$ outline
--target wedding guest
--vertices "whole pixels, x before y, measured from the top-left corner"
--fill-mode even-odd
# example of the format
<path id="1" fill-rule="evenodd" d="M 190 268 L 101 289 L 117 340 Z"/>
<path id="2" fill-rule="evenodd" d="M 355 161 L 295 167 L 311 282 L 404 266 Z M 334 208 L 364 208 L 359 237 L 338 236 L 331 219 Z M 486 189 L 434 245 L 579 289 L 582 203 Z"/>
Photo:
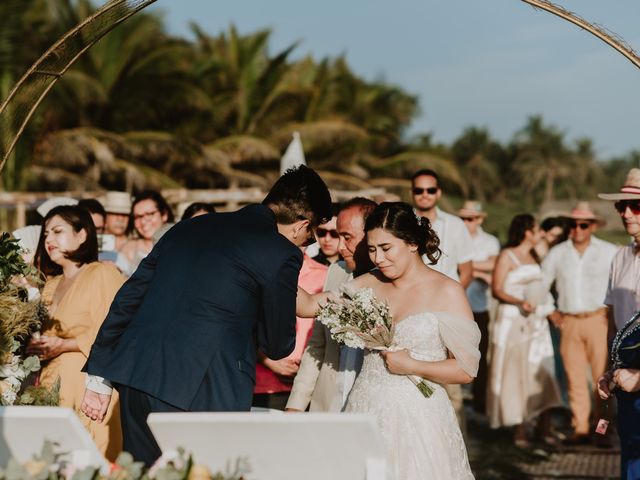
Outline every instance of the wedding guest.
<path id="1" fill-rule="evenodd" d="M 286 407 L 287 411 L 304 411 L 308 407 L 310 411 L 331 412 L 339 412 L 343 410 L 349 394 L 362 363 L 362 356 L 360 351 L 338 344 L 332 337 L 327 327 L 316 320 L 313 327 L 312 335 L 304 352 Z M 323 291 L 335 290 L 354 277 L 372 270 L 373 265 L 366 250 L 365 227 L 366 219 L 376 207 L 376 203 L 366 198 L 356 197 L 345 203 L 337 215 L 336 226 L 339 236 L 339 252 L 345 260 L 330 265 Z"/>
<path id="2" fill-rule="evenodd" d="M 329 190 L 315 171 L 302 165 L 289 170 L 277 180 L 261 204 L 247 206 L 235 212 L 202 216 L 178 223 L 166 233 L 117 294 L 92 347 L 85 368 L 89 375 L 82 411 L 94 420 L 101 421 L 111 401 L 112 382 L 118 390 L 121 400 L 124 447 L 137 460 L 150 465 L 160 456 L 161 451 L 147 423 L 147 416 L 152 412 L 209 411 L 246 411 L 250 410 L 256 369 L 256 346 L 272 359 L 284 358 L 294 349 L 297 282 L 302 262 L 300 247 L 309 241 L 315 227 L 331 216 Z"/>
<path id="3" fill-rule="evenodd" d="M 94 199 L 82 199 L 78 201 L 78 205 L 88 211 L 94 223 L 96 230 L 96 234 L 103 234 L 105 229 L 106 213 L 103 206 L 98 200 Z"/>
<path id="4" fill-rule="evenodd" d="M 195 202 L 186 207 L 182 215 L 181 220 L 189 219 L 197 216 L 216 212 L 215 206 L 211 203 L 203 202 Z"/>
<path id="5" fill-rule="evenodd" d="M 472 238 L 473 254 L 472 260 L 473 274 L 473 280 L 465 290 L 476 322 L 481 332 L 481 339 L 479 347 L 481 355 L 477 376 L 474 380 L 472 387 L 473 400 L 472 405 L 475 411 L 482 414 L 486 413 L 487 356 L 489 341 L 489 325 L 490 319 L 489 312 L 488 291 L 491 284 L 491 279 L 497 256 L 500 251 L 500 243 L 496 237 L 485 232 L 481 226 L 487 216 L 480 203 L 475 201 L 465 201 L 462 207 L 458 212 L 458 216 L 463 220 Z"/>
<path id="6" fill-rule="evenodd" d="M 604 373 L 607 363 L 607 319 L 604 301 L 611 262 L 617 251 L 617 246 L 593 236 L 600 220 L 592 210 L 588 202 L 579 202 L 573 209 L 568 217 L 572 221 L 570 239 L 552 248 L 541 265 L 548 286 L 554 282 L 558 296 L 556 304 L 557 309 L 548 317 L 561 330 L 560 350 L 567 378 L 569 402 L 572 414 L 573 435 L 568 439 L 568 443 L 589 443 L 590 426 L 589 421 L 593 396 L 590 392 L 585 371 L 590 368 L 594 387 L 598 378 Z M 595 397 L 595 419 L 600 415 L 600 401 Z"/>
<path id="7" fill-rule="evenodd" d="M 490 365 L 487 402 L 487 411 L 491 428 L 514 427 L 514 440 L 517 446 L 527 446 L 526 424 L 542 414 L 540 430 L 544 441 L 548 443 L 556 443 L 551 431 L 550 418 L 547 411 L 562 404 L 554 372 L 554 360 L 547 316 L 553 309 L 552 300 L 544 284 L 542 272 L 533 249 L 540 237 L 540 230 L 532 215 L 523 214 L 515 216 L 510 225 L 507 244 L 497 259 L 492 281 L 492 294 L 500 302 L 490 343 Z"/>
<path id="8" fill-rule="evenodd" d="M 109 191 L 99 200 L 103 206 L 106 213 L 104 229 L 104 233 L 110 234 L 115 236 L 115 247 L 116 251 L 120 251 L 124 245 L 128 241 L 129 219 L 131 208 L 131 197 L 129 193 L 125 192 Z"/>
<path id="9" fill-rule="evenodd" d="M 541 238 L 534 248 L 539 259 L 542 261 L 552 247 L 567 240 L 570 232 L 570 223 L 568 219 L 563 216 L 545 218 L 540 224 L 541 232 Z"/>
<path id="10" fill-rule="evenodd" d="M 617 429 L 620 440 L 621 462 L 621 480 L 640 480 L 640 327 L 640 313 L 635 313 L 627 323 L 620 328 L 615 337 L 612 344 L 610 357 L 612 366 L 598 381 L 598 392 L 601 399 L 606 401 L 613 392 L 617 400 Z"/>
<path id="11" fill-rule="evenodd" d="M 434 264 L 439 254 L 437 237 L 425 218 L 417 219 L 410 205 L 401 202 L 381 203 L 367 219 L 366 228 L 369 257 L 377 268 L 347 284 L 351 290 L 371 289 L 376 298 L 386 300 L 395 326 L 394 340 L 399 350 L 382 352 L 367 350 L 361 371 L 349 396 L 346 407 L 348 413 L 366 413 L 376 420 L 384 442 L 390 479 L 405 480 L 428 478 L 449 479 L 473 479 L 463 438 L 452 405 L 442 384 L 471 383 L 478 369 L 480 331 L 474 321 L 462 287 L 459 283 L 425 265 L 422 256 L 426 256 Z M 326 293 L 311 297 L 301 290 L 298 297 L 298 312 L 313 313 L 327 299 Z M 406 375 L 415 376 L 428 382 L 434 390 L 428 399 Z"/>
<path id="12" fill-rule="evenodd" d="M 272 360 L 261 352 L 258 353 L 258 362 L 256 366 L 256 380 L 252 406 L 280 410 L 284 410 L 288 401 L 294 379 L 298 371 L 302 356 L 311 335 L 314 322 L 314 318 L 306 318 L 296 317 L 296 338 L 294 350 L 289 356 L 278 360 Z M 298 286 L 311 293 L 317 293 L 322 291 L 327 277 L 328 267 L 313 260 L 306 255 L 303 250 L 304 257 L 298 280 Z"/>
<path id="13" fill-rule="evenodd" d="M 597 195 L 602 199 L 615 201 L 615 209 L 619 214 L 626 231 L 632 238 L 631 242 L 623 248 L 619 249 L 612 262 L 607 291 L 604 302 L 609 308 L 608 312 L 609 322 L 609 338 L 612 338 L 616 331 L 622 328 L 628 321 L 640 308 L 640 169 L 634 167 L 628 173 L 625 183 L 617 193 L 603 194 Z"/>
<path id="14" fill-rule="evenodd" d="M 141 262 L 152 250 L 154 243 L 154 234 L 161 229 L 163 225 L 174 220 L 173 214 L 168 204 L 159 192 L 153 191 L 145 191 L 135 197 L 131 208 L 130 225 L 132 225 L 138 238 L 131 238 L 122 246 L 118 260 L 117 265 L 125 275 L 131 276 Z"/>
<path id="15" fill-rule="evenodd" d="M 415 173 L 412 178 L 412 194 L 414 210 L 417 216 L 427 218 L 440 241 L 440 249 L 442 254 L 438 259 L 436 264 L 430 265 L 430 267 L 461 283 L 464 288 L 468 287 L 473 277 L 473 269 L 472 265 L 473 249 L 471 237 L 462 220 L 456 216 L 442 211 L 437 205 L 442 194 L 437 173 L 429 169 L 424 169 Z M 455 385 L 446 386 L 464 434 L 466 432 L 462 391 L 461 386 Z M 422 257 L 426 264 L 430 264 L 428 257 Z"/>
<path id="16" fill-rule="evenodd" d="M 319 249 L 318 254 L 312 257 L 315 261 L 324 265 L 329 266 L 339 260 L 340 256 L 338 248 L 339 246 L 339 235 L 337 229 L 337 215 L 340 208 L 338 204 L 333 204 L 332 207 L 334 214 L 330 221 L 320 225 L 316 229 L 315 234 Z"/>
<path id="17" fill-rule="evenodd" d="M 60 405 L 79 412 L 85 389 L 85 374 L 81 371 L 96 335 L 108 311 L 113 298 L 125 279 L 114 266 L 98 262 L 98 249 L 95 228 L 89 213 L 79 206 L 61 206 L 53 209 L 45 216 L 36 254 L 35 263 L 48 278 L 42 293 L 42 297 L 52 322 L 39 338 L 31 340 L 27 352 L 38 356 L 43 363 L 40 377 L 42 384 L 51 387 L 60 379 Z M 103 423 L 91 422 L 84 414 L 79 417 L 100 450 L 110 461 L 114 462 L 122 446 L 118 401 L 117 397 L 110 407 Z"/>

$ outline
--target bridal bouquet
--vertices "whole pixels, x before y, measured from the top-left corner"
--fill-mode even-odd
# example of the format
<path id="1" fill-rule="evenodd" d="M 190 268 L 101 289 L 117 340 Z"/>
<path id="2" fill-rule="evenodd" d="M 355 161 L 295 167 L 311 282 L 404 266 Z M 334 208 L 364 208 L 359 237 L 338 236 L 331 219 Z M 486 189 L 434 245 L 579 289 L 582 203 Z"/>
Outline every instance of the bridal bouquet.
<path id="1" fill-rule="evenodd" d="M 343 287 L 340 291 L 340 297 L 336 299 L 330 298 L 325 305 L 321 306 L 316 318 L 329 329 L 332 337 L 338 342 L 352 348 L 382 351 L 394 351 L 395 347 L 393 341 L 395 327 L 387 303 L 376 298 L 372 289 L 368 288 L 352 292 Z M 430 397 L 433 393 L 432 387 L 423 379 L 410 375 L 406 375 L 416 386 L 425 397 Z"/>

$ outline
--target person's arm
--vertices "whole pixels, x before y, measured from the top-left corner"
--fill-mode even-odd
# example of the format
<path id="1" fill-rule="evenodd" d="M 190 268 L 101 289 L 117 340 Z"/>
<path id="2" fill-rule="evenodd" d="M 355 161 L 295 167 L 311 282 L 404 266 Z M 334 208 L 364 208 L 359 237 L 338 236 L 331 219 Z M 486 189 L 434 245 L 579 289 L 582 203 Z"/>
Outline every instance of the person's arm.
<path id="1" fill-rule="evenodd" d="M 267 280 L 263 286 L 262 299 L 262 306 L 263 314 L 257 326 L 257 332 L 258 346 L 265 356 L 273 360 L 278 360 L 287 356 L 294 350 L 296 335 L 296 300 L 298 289 L 297 285 L 299 273 L 302 265 L 302 253 L 297 251 L 287 258 L 271 278 Z"/>
<path id="2" fill-rule="evenodd" d="M 505 249 L 499 256 L 496 262 L 496 266 L 494 270 L 492 281 L 492 293 L 495 298 L 501 302 L 518 306 L 524 311 L 530 313 L 534 311 L 534 307 L 526 301 L 513 296 L 507 293 L 504 288 L 506 277 L 513 267 L 513 263 L 507 254 Z"/>
<path id="3" fill-rule="evenodd" d="M 458 274 L 460 278 L 460 284 L 466 289 L 473 279 L 473 266 L 471 260 L 463 263 L 458 264 Z"/>
<path id="4" fill-rule="evenodd" d="M 47 336 L 43 335 L 38 338 L 32 338 L 29 343 L 26 350 L 26 354 L 38 356 L 39 360 L 43 361 L 51 359 L 67 352 L 81 352 L 77 340 L 73 338 L 63 338 L 55 336 Z"/>
<path id="5" fill-rule="evenodd" d="M 473 261 L 472 264 L 474 272 L 481 272 L 490 274 L 494 269 L 497 257 L 498 256 L 494 255 L 483 261 Z"/>
<path id="6" fill-rule="evenodd" d="M 608 322 L 607 341 L 607 345 L 610 346 L 617 332 L 617 327 L 615 321 L 614 305 L 607 305 L 607 318 Z"/>

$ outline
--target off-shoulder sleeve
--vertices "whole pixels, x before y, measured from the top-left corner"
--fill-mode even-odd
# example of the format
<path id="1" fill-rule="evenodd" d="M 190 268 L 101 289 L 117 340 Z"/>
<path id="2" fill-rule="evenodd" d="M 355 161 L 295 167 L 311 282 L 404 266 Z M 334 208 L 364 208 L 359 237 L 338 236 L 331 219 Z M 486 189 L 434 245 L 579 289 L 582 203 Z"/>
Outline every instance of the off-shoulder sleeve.
<path id="1" fill-rule="evenodd" d="M 478 370 L 480 356 L 479 345 L 481 337 L 480 331 L 475 321 L 456 315 L 443 312 L 436 313 L 438 319 L 439 331 L 445 345 L 463 370 L 472 377 L 476 377 Z"/>

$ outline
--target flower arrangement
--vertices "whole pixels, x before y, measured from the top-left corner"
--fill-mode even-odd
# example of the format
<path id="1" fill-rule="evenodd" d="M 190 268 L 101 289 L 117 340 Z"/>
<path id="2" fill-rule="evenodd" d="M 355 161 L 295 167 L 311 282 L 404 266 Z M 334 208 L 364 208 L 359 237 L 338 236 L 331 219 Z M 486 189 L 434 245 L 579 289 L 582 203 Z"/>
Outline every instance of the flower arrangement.
<path id="1" fill-rule="evenodd" d="M 14 459 L 10 459 L 6 468 L 0 470 L 0 480 L 245 480 L 247 474 L 251 471 L 246 460 L 242 459 L 236 461 L 234 467 L 226 472 L 211 473 L 207 467 L 194 463 L 191 457 L 182 449 L 162 456 L 150 469 L 145 469 L 143 462 L 135 462 L 130 453 L 122 452 L 106 474 L 91 466 L 82 468 L 65 461 L 65 455 L 57 452 L 56 444 L 46 441 L 40 454 L 23 464 Z"/>
<path id="2" fill-rule="evenodd" d="M 29 375 L 40 370 L 40 362 L 36 356 L 23 357 L 22 347 L 29 337 L 39 330 L 46 315 L 46 310 L 40 302 L 30 300 L 26 289 L 30 285 L 38 285 L 42 283 L 40 273 L 33 267 L 26 264 L 22 257 L 20 247 L 16 239 L 12 239 L 8 233 L 1 233 L 0 238 L 0 405 L 7 405 L 58 405 L 57 389 L 47 390 L 42 387 L 30 386 L 23 390 L 23 385 Z"/>
<path id="3" fill-rule="evenodd" d="M 395 326 L 387 303 L 376 298 L 372 289 L 367 288 L 352 292 L 345 288 L 341 288 L 339 298 L 330 298 L 320 309 L 316 318 L 329 329 L 332 337 L 338 342 L 352 348 L 380 351 L 395 351 L 394 338 Z M 416 386 L 425 397 L 430 397 L 434 391 L 427 381 L 412 375 L 406 375 Z"/>

